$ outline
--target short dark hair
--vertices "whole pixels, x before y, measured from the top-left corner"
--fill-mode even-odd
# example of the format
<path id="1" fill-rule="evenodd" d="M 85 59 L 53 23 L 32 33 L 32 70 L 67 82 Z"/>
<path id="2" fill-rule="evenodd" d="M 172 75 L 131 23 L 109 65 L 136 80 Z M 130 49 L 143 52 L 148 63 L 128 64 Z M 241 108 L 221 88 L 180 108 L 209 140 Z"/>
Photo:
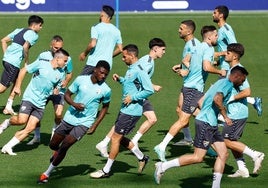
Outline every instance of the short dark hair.
<path id="1" fill-rule="evenodd" d="M 233 74 L 237 72 L 243 73 L 242 74 L 247 76 L 249 73 L 248 72 L 244 67 L 240 66 L 236 66 L 231 69 L 231 74 Z"/>
<path id="2" fill-rule="evenodd" d="M 219 10 L 217 11 L 221 14 L 223 14 L 224 21 L 225 20 L 226 20 L 229 14 L 229 10 L 227 6 L 223 5 L 220 5 L 218 6 L 214 9 Z"/>
<path id="3" fill-rule="evenodd" d="M 44 20 L 39 16 L 35 15 L 31 15 L 28 19 L 28 24 L 29 26 L 33 24 L 34 23 L 40 24 L 39 23 L 43 24 L 44 22 Z"/>
<path id="4" fill-rule="evenodd" d="M 111 20 L 114 14 L 114 10 L 111 6 L 107 5 L 103 5 L 102 9 L 110 18 Z"/>
<path id="5" fill-rule="evenodd" d="M 128 53 L 132 53 L 136 56 L 134 57 L 138 57 L 139 51 L 137 45 L 133 44 L 129 44 L 123 47 L 123 52 L 125 49 Z"/>
<path id="6" fill-rule="evenodd" d="M 149 43 L 149 47 L 151 50 L 154 46 L 165 47 L 166 46 L 165 42 L 161 39 L 159 38 L 154 38 L 150 40 Z"/>
<path id="7" fill-rule="evenodd" d="M 56 42 L 60 41 L 63 41 L 63 38 L 59 35 L 55 35 L 52 37 L 52 41 L 58 41 Z"/>
<path id="8" fill-rule="evenodd" d="M 65 50 L 62 48 L 60 49 L 58 49 L 58 50 L 54 52 L 54 56 L 53 57 L 57 56 L 55 55 L 60 55 L 61 54 L 65 56 L 68 56 L 69 58 L 69 53 Z"/>
<path id="9" fill-rule="evenodd" d="M 239 58 L 243 56 L 244 54 L 244 50 L 245 52 L 243 45 L 239 43 L 232 43 L 227 46 L 227 51 L 233 52 L 239 55 Z"/>
<path id="10" fill-rule="evenodd" d="M 211 32 L 217 30 L 217 29 L 214 25 L 211 25 L 207 26 L 203 26 L 201 30 L 201 36 L 203 37 L 206 33 Z"/>
<path id="11" fill-rule="evenodd" d="M 96 68 L 102 67 L 108 71 L 110 71 L 110 66 L 108 62 L 104 60 L 100 60 L 100 62 L 99 60 L 95 67 Z"/>
<path id="12" fill-rule="evenodd" d="M 180 23 L 183 24 L 187 26 L 192 32 L 193 34 L 196 28 L 195 22 L 192 20 L 185 20 Z"/>

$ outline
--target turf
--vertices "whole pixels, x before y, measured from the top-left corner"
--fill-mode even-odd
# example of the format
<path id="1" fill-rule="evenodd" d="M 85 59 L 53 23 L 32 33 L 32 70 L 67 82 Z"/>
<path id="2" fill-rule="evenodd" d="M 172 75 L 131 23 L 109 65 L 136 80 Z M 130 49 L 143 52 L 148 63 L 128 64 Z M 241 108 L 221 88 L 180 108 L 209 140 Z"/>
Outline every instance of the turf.
<path id="1" fill-rule="evenodd" d="M 207 13 L 132 14 L 120 14 L 120 26 L 124 44 L 134 43 L 139 46 L 141 56 L 148 53 L 148 41 L 154 37 L 160 37 L 166 41 L 167 49 L 164 57 L 156 61 L 156 67 L 153 82 L 163 86 L 162 91 L 150 97 L 158 117 L 158 122 L 141 140 L 139 144 L 142 151 L 150 156 L 150 161 L 142 175 L 137 175 L 137 160 L 131 153 L 122 148 L 112 169 L 113 174 L 110 178 L 98 180 L 91 179 L 88 174 L 103 167 L 106 160 L 100 157 L 95 146 L 106 134 L 115 121 L 120 106 L 121 94 L 121 86 L 113 82 L 111 78 L 112 73 L 124 74 L 127 66 L 122 62 L 120 56 L 115 58 L 113 69 L 107 80 L 113 91 L 112 100 L 109 112 L 94 135 L 86 136 L 69 150 L 65 159 L 51 176 L 48 183 L 40 186 L 45 187 L 124 187 L 157 187 L 153 180 L 154 164 L 158 159 L 152 148 L 161 141 L 171 125 L 177 118 L 175 111 L 178 94 L 183 80 L 171 71 L 171 67 L 180 61 L 184 43 L 178 36 L 178 27 L 181 20 L 192 19 L 197 23 L 196 37 L 200 39 L 200 30 L 203 25 L 213 25 L 211 12 Z M 268 149 L 267 142 L 267 108 L 266 104 L 268 91 L 267 84 L 268 80 L 265 76 L 267 72 L 267 50 L 266 52 L 268 17 L 268 12 L 246 14 L 231 12 L 228 22 L 232 25 L 237 37 L 238 41 L 244 45 L 246 50 L 245 54 L 241 61 L 250 73 L 248 78 L 252 89 L 252 96 L 261 96 L 263 100 L 263 115 L 258 117 L 253 107 L 249 106 L 250 113 L 245 131 L 241 140 L 253 148 L 267 153 Z M 31 139 L 32 135 L 13 149 L 17 156 L 0 155 L 1 178 L 0 187 L 40 187 L 36 183 L 37 178 L 49 166 L 49 158 L 52 153 L 48 146 L 53 120 L 53 110 L 52 105 L 48 104 L 42 121 L 41 136 L 41 145 L 27 146 L 26 143 Z M 74 77 L 79 74 L 86 62 L 78 62 L 78 56 L 85 48 L 89 40 L 89 32 L 90 26 L 98 22 L 98 14 L 71 14 L 63 15 L 41 14 L 45 21 L 38 43 L 30 51 L 30 60 L 33 61 L 41 51 L 48 49 L 50 40 L 53 35 L 58 34 L 64 38 L 64 48 L 70 52 L 74 62 Z M 160 187 L 207 188 L 211 186 L 212 180 L 212 170 L 215 158 L 206 157 L 202 163 L 180 168 L 174 168 L 167 171 L 162 179 Z M 222 188 L 258 188 L 267 186 L 268 165 L 265 158 L 260 174 L 246 179 L 230 179 L 226 175 L 234 172 L 237 167 L 232 155 L 228 159 L 222 181 Z M 28 14 L 17 15 L 9 14 L 0 14 L 0 20 L 1 24 L 0 37 L 3 37 L 17 27 L 26 27 Z M 181 139 L 183 134 L 178 134 L 167 148 L 167 160 L 183 154 L 193 152 L 192 148 L 173 146 L 172 142 Z M 0 148 L 9 141 L 20 127 L 9 127 L 0 137 Z M 5 105 L 9 92 L 9 90 L 1 95 L 0 112 Z M 211 74 L 207 84 L 207 88 L 218 78 Z M 248 168 L 252 172 L 253 162 L 246 156 Z M 21 97 L 16 97 L 14 104 L 17 111 L 19 106 Z M 24 84 L 24 89 L 28 81 L 31 75 L 27 75 Z M 1 113 L 0 118 L 1 123 L 7 117 Z M 193 119 L 191 120 L 191 130 L 194 135 Z M 142 118 L 137 125 L 138 127 L 144 119 Z"/>

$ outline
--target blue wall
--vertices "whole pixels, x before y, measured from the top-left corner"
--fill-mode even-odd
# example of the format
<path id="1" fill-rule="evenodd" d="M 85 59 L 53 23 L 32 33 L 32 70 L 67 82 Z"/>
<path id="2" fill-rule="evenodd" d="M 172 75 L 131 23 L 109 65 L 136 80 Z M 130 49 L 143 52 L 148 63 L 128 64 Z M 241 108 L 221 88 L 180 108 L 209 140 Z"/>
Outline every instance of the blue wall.
<path id="1" fill-rule="evenodd" d="M 154 11 L 187 10 L 212 10 L 218 5 L 223 4 L 228 6 L 230 10 L 268 10 L 268 0 L 0 0 L 0 12 L 10 12 L 14 11 L 18 12 L 37 11 L 60 11 L 82 12 L 91 11 L 99 11 L 104 3 L 113 6 L 111 7 L 116 7 L 116 1 L 120 1 L 119 11 Z"/>

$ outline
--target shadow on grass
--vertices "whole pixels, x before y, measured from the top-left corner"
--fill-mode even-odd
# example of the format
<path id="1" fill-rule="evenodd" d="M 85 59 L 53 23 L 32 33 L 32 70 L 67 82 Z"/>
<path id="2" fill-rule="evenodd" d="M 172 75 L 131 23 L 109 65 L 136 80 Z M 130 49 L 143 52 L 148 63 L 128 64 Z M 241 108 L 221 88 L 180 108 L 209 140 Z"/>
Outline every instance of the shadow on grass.
<path id="1" fill-rule="evenodd" d="M 182 179 L 179 180 L 183 183 L 179 183 L 179 187 L 184 188 L 190 188 L 188 187 L 195 188 L 200 187 L 205 188 L 209 188 L 212 186 L 207 182 L 211 182 L 212 185 L 212 173 L 211 175 L 207 175 L 200 177 L 201 176 L 195 177 L 193 177 Z"/>

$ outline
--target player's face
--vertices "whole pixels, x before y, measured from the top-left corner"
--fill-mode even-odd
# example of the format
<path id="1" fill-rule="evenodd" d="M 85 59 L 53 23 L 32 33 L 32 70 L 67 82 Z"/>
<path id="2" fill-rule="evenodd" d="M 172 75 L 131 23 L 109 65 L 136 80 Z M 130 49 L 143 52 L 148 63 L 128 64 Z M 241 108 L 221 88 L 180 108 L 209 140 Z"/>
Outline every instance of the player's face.
<path id="1" fill-rule="evenodd" d="M 68 60 L 68 56 L 66 56 L 62 55 L 62 56 L 57 57 L 57 61 L 55 62 L 57 62 L 57 66 L 58 68 L 62 68 L 67 64 Z"/>
<path id="2" fill-rule="evenodd" d="M 213 30 L 215 31 L 211 32 L 210 36 L 211 44 L 212 46 L 216 46 L 217 45 L 218 35 L 217 30 Z"/>
<path id="3" fill-rule="evenodd" d="M 32 27 L 32 28 L 37 34 L 42 28 L 42 23 L 34 23 Z"/>
<path id="4" fill-rule="evenodd" d="M 217 9 L 215 9 L 212 15 L 213 19 L 213 22 L 218 23 L 220 19 L 220 14 Z"/>
<path id="5" fill-rule="evenodd" d="M 51 46 L 51 51 L 54 52 L 55 52 L 63 47 L 63 42 L 61 41 L 52 41 Z"/>
<path id="6" fill-rule="evenodd" d="M 101 11 L 99 19 L 99 22 L 101 22 L 110 18 L 109 17 L 104 11 Z"/>
<path id="7" fill-rule="evenodd" d="M 123 50 L 122 55 L 122 61 L 126 63 L 127 65 L 131 65 L 132 63 L 132 59 L 133 61 L 134 55 L 132 54 L 127 52 L 127 50 Z"/>
<path id="8" fill-rule="evenodd" d="M 229 51 L 228 50 L 225 56 L 225 61 L 227 62 L 231 62 L 233 60 L 234 54 L 233 52 Z"/>
<path id="9" fill-rule="evenodd" d="M 238 88 L 237 87 L 241 86 L 246 79 L 246 75 L 245 75 L 241 73 L 237 73 L 237 75 L 235 77 L 234 83 L 233 81 L 234 87 Z"/>
<path id="10" fill-rule="evenodd" d="M 105 80 L 107 77 L 109 73 L 109 71 L 102 67 L 99 67 L 94 70 L 94 75 L 97 81 L 97 82 L 101 82 L 105 81 Z"/>
<path id="11" fill-rule="evenodd" d="M 179 27 L 178 31 L 179 35 L 180 38 L 183 39 L 190 34 L 191 34 L 190 30 L 189 29 L 185 24 L 181 24 Z"/>
<path id="12" fill-rule="evenodd" d="M 162 47 L 156 46 L 153 48 L 154 53 L 155 51 L 156 57 L 157 58 L 161 58 L 165 53 L 166 47 Z"/>

